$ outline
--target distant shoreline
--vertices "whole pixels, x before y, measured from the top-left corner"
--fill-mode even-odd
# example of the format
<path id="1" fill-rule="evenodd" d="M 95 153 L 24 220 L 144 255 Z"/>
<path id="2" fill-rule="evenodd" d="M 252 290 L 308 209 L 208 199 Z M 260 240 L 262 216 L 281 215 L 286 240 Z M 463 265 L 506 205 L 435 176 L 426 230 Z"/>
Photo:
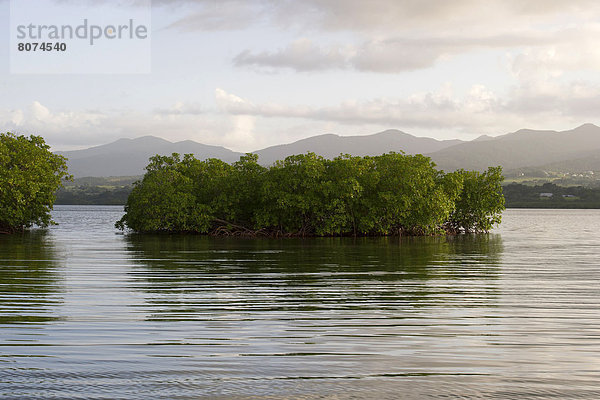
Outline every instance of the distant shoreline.
<path id="1" fill-rule="evenodd" d="M 600 209 L 600 205 L 596 206 L 573 206 L 571 205 L 563 207 L 546 206 L 535 204 L 530 205 L 523 205 L 507 206 L 506 209 Z M 73 202 L 69 203 L 57 202 L 53 204 L 56 206 L 120 206 L 124 207 L 126 205 L 123 203 L 86 203 L 82 202 L 78 203 Z"/>

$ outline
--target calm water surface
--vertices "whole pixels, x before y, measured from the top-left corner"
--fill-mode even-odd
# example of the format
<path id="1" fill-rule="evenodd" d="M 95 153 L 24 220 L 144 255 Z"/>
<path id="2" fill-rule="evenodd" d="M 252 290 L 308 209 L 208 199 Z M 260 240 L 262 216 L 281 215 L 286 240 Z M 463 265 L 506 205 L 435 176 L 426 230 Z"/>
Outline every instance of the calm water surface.
<path id="1" fill-rule="evenodd" d="M 119 207 L 62 207 L 56 209 L 53 216 L 60 226 L 15 237 L 0 236 L 0 397 L 14 399 L 44 398 L 129 399 L 251 399 L 542 398 L 600 398 L 600 210 L 507 210 L 502 226 L 489 235 L 439 238 L 240 240 L 191 236 L 144 236 L 119 234 L 112 226 L 122 213 Z"/>

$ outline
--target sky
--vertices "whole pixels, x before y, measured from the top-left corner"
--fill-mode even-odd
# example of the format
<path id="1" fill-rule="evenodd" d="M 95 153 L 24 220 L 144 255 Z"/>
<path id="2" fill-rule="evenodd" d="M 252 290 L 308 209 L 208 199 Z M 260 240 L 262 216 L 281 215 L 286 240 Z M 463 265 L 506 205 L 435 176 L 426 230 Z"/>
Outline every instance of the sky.
<path id="1" fill-rule="evenodd" d="M 600 124 L 600 2 L 593 0 L 251 0 L 152 0 L 149 68 L 136 73 L 13 73 L 10 66 L 11 53 L 10 0 L 0 0 L 0 132 L 42 135 L 54 150 L 68 150 L 108 143 L 117 139 L 154 135 L 173 141 L 188 140 L 226 147 L 236 151 L 251 151 L 320 134 L 364 135 L 390 129 L 433 138 L 471 140 L 483 134 L 495 136 L 523 128 L 565 130 L 586 123 Z M 71 7 L 73 21 L 88 18 L 110 19 L 112 14 L 135 13 L 145 6 L 143 1 L 39 0 L 48 3 L 42 14 L 49 24 L 64 17 L 64 9 Z M 125 50 L 104 61 L 109 65 L 129 64 L 139 58 Z"/>

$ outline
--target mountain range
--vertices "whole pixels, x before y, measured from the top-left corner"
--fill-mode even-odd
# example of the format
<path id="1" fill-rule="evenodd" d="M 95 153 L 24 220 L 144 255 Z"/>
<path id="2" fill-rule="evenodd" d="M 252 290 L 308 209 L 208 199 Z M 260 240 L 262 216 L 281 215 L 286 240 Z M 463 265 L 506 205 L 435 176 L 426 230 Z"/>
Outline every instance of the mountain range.
<path id="1" fill-rule="evenodd" d="M 333 134 L 327 134 L 310 137 L 289 144 L 277 145 L 253 152 L 259 155 L 259 162 L 268 165 L 287 156 L 295 154 L 302 154 L 310 151 L 327 158 L 333 158 L 341 154 L 350 154 L 356 156 L 378 155 L 392 151 L 403 151 L 408 154 L 421 154 L 432 153 L 464 142 L 460 140 L 448 140 L 442 141 L 425 137 L 416 137 L 398 130 L 387 130 L 376 134 L 361 136 L 341 136 Z"/>
<path id="2" fill-rule="evenodd" d="M 585 124 L 572 130 L 558 131 L 524 129 L 504 135 L 493 137 L 483 135 L 473 141 L 449 140 L 442 141 L 430 138 L 414 136 L 398 130 L 387 130 L 376 134 L 359 136 L 342 136 L 331 134 L 318 135 L 287 144 L 278 145 L 255 151 L 261 163 L 267 165 L 291 155 L 311 151 L 328 158 L 343 154 L 350 154 L 359 156 L 378 155 L 392 151 L 403 151 L 408 154 L 424 154 L 432 158 L 439 168 L 448 171 L 460 168 L 482 170 L 490 166 L 502 165 L 505 171 L 528 167 L 552 168 L 572 172 L 587 170 L 600 170 L 600 127 L 592 124 Z M 158 154 L 167 155 L 174 152 L 182 154 L 191 153 L 200 159 L 217 158 L 227 162 L 237 161 L 242 154 L 220 146 L 207 145 L 188 140 L 174 143 L 151 135 L 134 139 L 120 139 L 115 142 L 82 150 L 56 152 L 67 157 L 70 172 L 76 177 L 93 176 L 124 176 L 141 175 L 149 157 Z"/>
<path id="3" fill-rule="evenodd" d="M 120 139 L 114 142 L 81 150 L 56 152 L 67 157 L 68 161 L 69 172 L 77 178 L 86 177 L 131 176 L 142 175 L 150 157 L 157 154 L 168 155 L 175 153 L 185 154 L 192 153 L 198 158 L 202 159 L 209 158 L 218 158 L 228 162 L 238 161 L 242 153 L 237 153 L 223 147 L 207 145 L 188 140 L 174 143 L 157 137 L 145 136 L 134 139 Z"/>

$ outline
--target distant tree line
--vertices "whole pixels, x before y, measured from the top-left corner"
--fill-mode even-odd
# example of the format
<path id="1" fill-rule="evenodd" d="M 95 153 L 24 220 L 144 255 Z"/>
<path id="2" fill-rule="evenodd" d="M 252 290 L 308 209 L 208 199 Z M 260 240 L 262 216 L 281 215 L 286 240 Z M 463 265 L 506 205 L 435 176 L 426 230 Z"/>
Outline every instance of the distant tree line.
<path id="1" fill-rule="evenodd" d="M 184 232 L 221 235 L 308 236 L 365 235 L 424 235 L 465 232 L 486 232 L 500 221 L 504 203 L 501 186 L 502 176 L 500 167 L 489 168 L 485 173 L 461 170 L 450 173 L 439 172 L 428 156 L 391 153 L 374 157 L 356 157 L 345 155 L 329 160 L 311 153 L 291 156 L 268 167 L 260 166 L 256 154 L 247 154 L 231 165 L 215 158 L 201 161 L 191 155 L 153 156 L 142 180 L 136 183 L 127 201 L 123 218 L 115 224 L 119 228 L 142 232 Z"/>
<path id="2" fill-rule="evenodd" d="M 81 186 L 65 186 L 57 191 L 55 204 L 62 205 L 126 205 L 127 199 L 133 188 L 132 186 L 124 186 L 107 188 L 100 186 L 79 185 Z"/>
<path id="3" fill-rule="evenodd" d="M 506 200 L 506 206 L 512 208 L 600 208 L 600 188 L 594 188 L 579 186 L 561 186 L 551 183 L 547 183 L 535 186 L 513 183 L 504 186 L 503 190 Z"/>
<path id="4" fill-rule="evenodd" d="M 64 186 L 57 191 L 55 204 L 62 205 L 125 205 L 128 197 L 133 187 L 133 183 L 141 178 L 141 176 L 121 176 L 119 177 L 90 177 L 76 178 L 70 181 L 64 182 Z"/>

